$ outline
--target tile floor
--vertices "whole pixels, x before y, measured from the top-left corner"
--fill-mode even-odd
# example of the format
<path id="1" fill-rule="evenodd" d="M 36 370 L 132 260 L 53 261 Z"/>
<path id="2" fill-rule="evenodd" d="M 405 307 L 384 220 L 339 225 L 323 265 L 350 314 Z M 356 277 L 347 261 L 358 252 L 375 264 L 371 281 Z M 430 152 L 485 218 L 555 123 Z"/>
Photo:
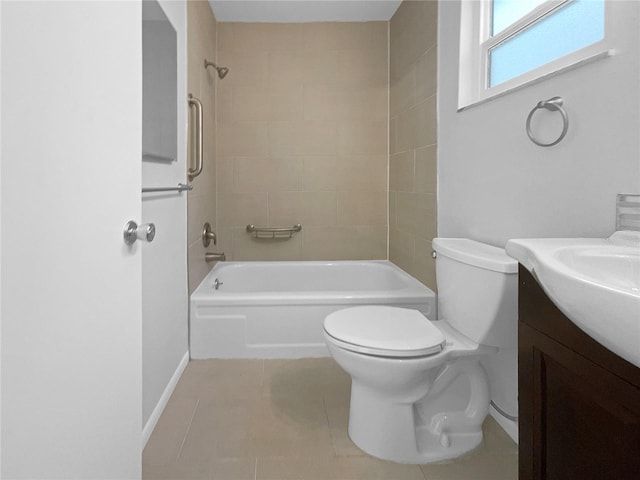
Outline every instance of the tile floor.
<path id="1" fill-rule="evenodd" d="M 272 480 L 353 480 L 357 479 L 412 480 L 517 480 L 517 446 L 489 416 L 484 425 L 485 438 L 482 446 L 464 457 L 452 462 L 427 465 L 403 465 L 376 459 L 359 450 L 350 440 L 347 432 L 350 379 L 331 358 L 292 360 L 199 360 L 190 362 L 143 452 L 143 480 L 173 479 Z"/>

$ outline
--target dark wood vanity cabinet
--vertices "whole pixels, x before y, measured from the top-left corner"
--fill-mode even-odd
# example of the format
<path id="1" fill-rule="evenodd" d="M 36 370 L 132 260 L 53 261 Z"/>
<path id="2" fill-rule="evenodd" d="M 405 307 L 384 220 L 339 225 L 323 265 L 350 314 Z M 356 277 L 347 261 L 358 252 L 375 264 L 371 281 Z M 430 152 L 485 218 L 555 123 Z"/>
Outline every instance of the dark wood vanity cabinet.
<path id="1" fill-rule="evenodd" d="M 523 266 L 519 270 L 519 480 L 526 480 L 640 480 L 640 369 L 603 347 L 582 331 L 557 309 L 533 277 Z"/>

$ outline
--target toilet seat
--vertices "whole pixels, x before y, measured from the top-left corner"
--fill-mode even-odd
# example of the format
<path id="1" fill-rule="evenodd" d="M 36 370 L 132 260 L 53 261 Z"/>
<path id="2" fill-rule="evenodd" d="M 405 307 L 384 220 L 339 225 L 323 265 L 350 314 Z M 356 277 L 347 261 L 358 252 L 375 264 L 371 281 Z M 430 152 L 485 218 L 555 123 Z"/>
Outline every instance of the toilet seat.
<path id="1" fill-rule="evenodd" d="M 446 342 L 445 335 L 417 310 L 396 307 L 380 306 L 361 306 L 340 310 L 332 313 L 325 318 L 324 329 L 326 333 L 336 345 L 353 352 L 371 355 L 402 358 L 407 357 L 419 357 L 436 355 L 442 351 Z"/>

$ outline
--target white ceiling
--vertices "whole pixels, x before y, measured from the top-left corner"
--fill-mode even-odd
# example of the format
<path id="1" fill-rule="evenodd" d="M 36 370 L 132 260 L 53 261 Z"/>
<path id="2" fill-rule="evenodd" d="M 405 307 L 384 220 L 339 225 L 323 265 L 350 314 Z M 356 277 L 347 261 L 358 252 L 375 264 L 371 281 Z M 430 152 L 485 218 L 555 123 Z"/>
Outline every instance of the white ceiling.
<path id="1" fill-rule="evenodd" d="M 278 23 L 301 22 L 345 21 L 387 21 L 391 18 L 399 6 L 402 0 L 208 0 L 218 21 L 225 22 L 255 22 Z"/>

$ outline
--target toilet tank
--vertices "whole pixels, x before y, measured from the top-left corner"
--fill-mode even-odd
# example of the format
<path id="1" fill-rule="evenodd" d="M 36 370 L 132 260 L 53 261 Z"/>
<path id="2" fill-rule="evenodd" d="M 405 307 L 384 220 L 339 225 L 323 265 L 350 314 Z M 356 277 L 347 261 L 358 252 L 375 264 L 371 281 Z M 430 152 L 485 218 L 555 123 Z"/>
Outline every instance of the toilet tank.
<path id="1" fill-rule="evenodd" d="M 438 316 L 469 338 L 480 344 L 505 348 L 515 348 L 517 344 L 517 278 L 518 266 L 517 261 L 508 256 L 503 249 L 467 239 L 434 238 L 433 247 L 437 254 L 436 263 L 436 274 L 438 293 Z"/>

